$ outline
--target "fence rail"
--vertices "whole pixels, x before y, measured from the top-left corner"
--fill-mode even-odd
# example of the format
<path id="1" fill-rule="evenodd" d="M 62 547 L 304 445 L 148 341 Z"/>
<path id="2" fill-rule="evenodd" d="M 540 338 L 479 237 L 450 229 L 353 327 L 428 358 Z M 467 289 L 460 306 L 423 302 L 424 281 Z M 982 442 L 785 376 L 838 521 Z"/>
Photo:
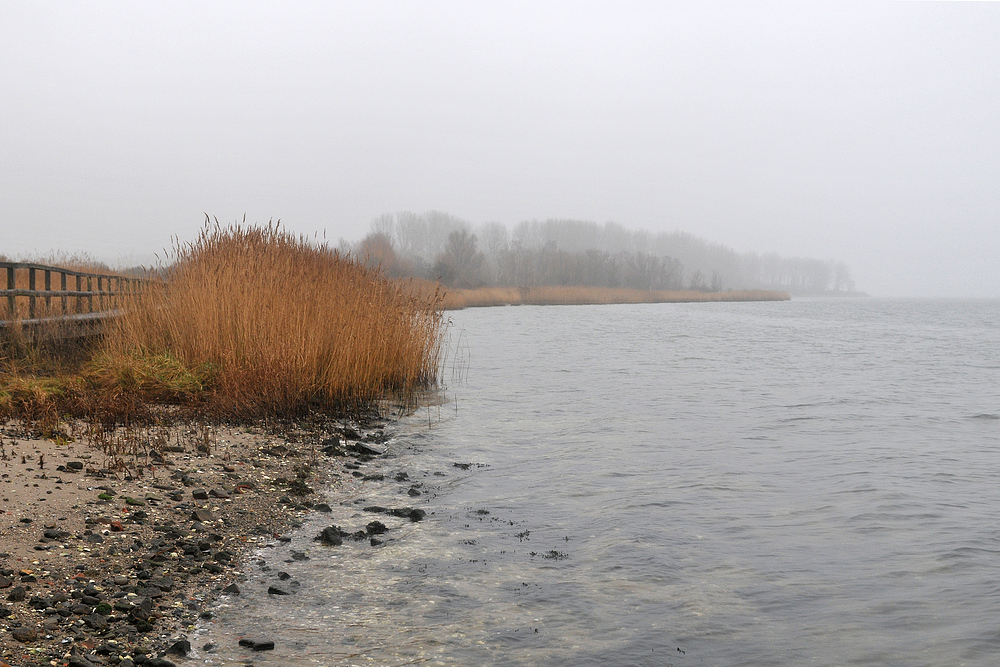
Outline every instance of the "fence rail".
<path id="1" fill-rule="evenodd" d="M 32 263 L 14 262 L 0 262 L 0 275 L 6 274 L 6 289 L 0 289 L 0 303 L 4 303 L 0 327 L 15 323 L 29 325 L 65 321 L 91 320 L 114 316 L 121 302 L 121 297 L 132 294 L 148 283 L 148 279 L 80 271 Z"/>

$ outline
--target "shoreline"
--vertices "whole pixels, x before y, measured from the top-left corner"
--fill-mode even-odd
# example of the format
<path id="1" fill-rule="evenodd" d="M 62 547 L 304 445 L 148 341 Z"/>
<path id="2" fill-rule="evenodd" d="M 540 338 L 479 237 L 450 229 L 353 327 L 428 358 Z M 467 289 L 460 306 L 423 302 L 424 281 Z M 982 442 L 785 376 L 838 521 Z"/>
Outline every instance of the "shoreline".
<path id="1" fill-rule="evenodd" d="M 465 308 L 522 305 L 599 305 L 656 303 L 744 302 L 767 301 L 789 301 L 792 295 L 784 291 L 752 290 L 737 290 L 717 292 L 706 292 L 691 290 L 674 290 L 652 291 L 618 288 L 567 286 L 538 286 L 528 288 L 506 287 L 487 287 L 471 289 L 448 288 L 442 297 L 441 308 L 445 310 L 460 310 Z"/>
<path id="2" fill-rule="evenodd" d="M 109 471 L 105 454 L 82 441 L 68 442 L 12 437 L 13 426 L 0 433 L 0 665 L 15 667 L 30 665 L 153 665 L 164 667 L 191 651 L 188 639 L 197 625 L 211 619 L 211 606 L 224 595 L 236 595 L 251 552 L 302 526 L 302 520 L 313 512 L 329 512 L 338 497 L 346 497 L 364 476 L 358 467 L 379 455 L 387 419 L 367 423 L 297 429 L 278 435 L 253 427 L 222 427 L 210 434 L 199 429 L 174 432 L 176 445 L 141 452 L 128 470 Z"/>

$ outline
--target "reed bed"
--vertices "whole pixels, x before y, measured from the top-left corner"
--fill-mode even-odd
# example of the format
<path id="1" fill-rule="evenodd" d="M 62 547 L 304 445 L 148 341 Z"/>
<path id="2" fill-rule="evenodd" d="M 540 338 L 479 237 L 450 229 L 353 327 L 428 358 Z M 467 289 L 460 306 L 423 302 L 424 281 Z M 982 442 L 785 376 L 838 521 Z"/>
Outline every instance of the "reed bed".
<path id="1" fill-rule="evenodd" d="M 205 229 L 196 241 L 175 248 L 176 258 L 161 286 L 151 286 L 133 300 L 106 333 L 102 347 L 89 366 L 88 376 L 104 387 L 123 387 L 169 399 L 204 401 L 205 408 L 227 417 L 253 417 L 297 414 L 312 408 L 346 410 L 369 407 L 385 399 L 409 400 L 417 390 L 436 381 L 443 325 L 436 293 L 387 279 L 378 269 L 367 267 L 328 248 L 291 235 L 277 227 L 216 227 Z"/>
<path id="2" fill-rule="evenodd" d="M 746 301 L 767 301 L 790 300 L 790 295 L 786 292 L 759 290 L 738 290 L 719 292 L 706 292 L 689 290 L 677 291 L 656 291 L 580 286 L 539 286 L 527 288 L 507 287 L 487 287 L 475 289 L 448 289 L 441 302 L 442 309 L 453 310 L 475 307 L 510 305 L 588 305 L 630 303 L 731 302 Z"/>

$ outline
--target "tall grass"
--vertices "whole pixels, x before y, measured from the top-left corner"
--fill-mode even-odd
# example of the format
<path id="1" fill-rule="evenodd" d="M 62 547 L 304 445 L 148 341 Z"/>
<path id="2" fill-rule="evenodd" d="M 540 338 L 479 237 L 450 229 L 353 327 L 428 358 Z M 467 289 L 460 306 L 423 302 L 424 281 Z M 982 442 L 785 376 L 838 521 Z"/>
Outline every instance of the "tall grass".
<path id="1" fill-rule="evenodd" d="M 487 287 L 475 289 L 449 289 L 442 300 L 442 308 L 451 310 L 475 307 L 506 305 L 580 305 L 630 303 L 655 303 L 788 300 L 791 296 L 786 292 L 752 290 L 709 292 L 687 290 L 677 291 L 651 291 L 630 289 L 581 286 L 538 286 L 527 288 L 505 287 Z"/>
<path id="2" fill-rule="evenodd" d="M 442 330 L 437 294 L 410 288 L 323 245 L 315 245 L 275 227 L 216 226 L 205 228 L 196 241 L 178 246 L 162 287 L 151 286 L 125 308 L 125 314 L 108 329 L 102 348 L 90 365 L 90 376 L 103 386 L 132 386 L 138 391 L 181 391 L 180 398 L 203 401 L 206 407 L 226 416 L 241 417 L 296 414 L 310 408 L 357 409 L 391 397 L 405 399 L 436 380 Z M 158 379 L 161 370 L 170 377 Z"/>

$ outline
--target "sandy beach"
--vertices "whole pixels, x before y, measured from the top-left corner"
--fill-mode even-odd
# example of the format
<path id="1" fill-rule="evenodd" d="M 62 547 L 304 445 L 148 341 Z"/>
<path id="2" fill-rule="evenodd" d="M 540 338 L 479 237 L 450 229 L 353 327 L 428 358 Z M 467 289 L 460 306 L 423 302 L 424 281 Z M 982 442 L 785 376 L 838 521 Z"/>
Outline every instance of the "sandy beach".
<path id="1" fill-rule="evenodd" d="M 5 665 L 166 665 L 186 653 L 186 634 L 198 622 L 210 619 L 209 605 L 221 595 L 237 595 L 243 556 L 251 549 L 280 538 L 310 512 L 327 510 L 336 499 L 317 495 L 313 489 L 345 490 L 363 477 L 362 466 L 377 453 L 384 423 L 369 423 L 364 437 L 358 424 L 284 429 L 280 436 L 264 429 L 226 428 L 174 432 L 171 444 L 127 458 L 128 468 L 115 470 L 103 452 L 80 440 L 70 442 L 20 438 L 12 423 L 0 435 L 0 652 Z"/>

